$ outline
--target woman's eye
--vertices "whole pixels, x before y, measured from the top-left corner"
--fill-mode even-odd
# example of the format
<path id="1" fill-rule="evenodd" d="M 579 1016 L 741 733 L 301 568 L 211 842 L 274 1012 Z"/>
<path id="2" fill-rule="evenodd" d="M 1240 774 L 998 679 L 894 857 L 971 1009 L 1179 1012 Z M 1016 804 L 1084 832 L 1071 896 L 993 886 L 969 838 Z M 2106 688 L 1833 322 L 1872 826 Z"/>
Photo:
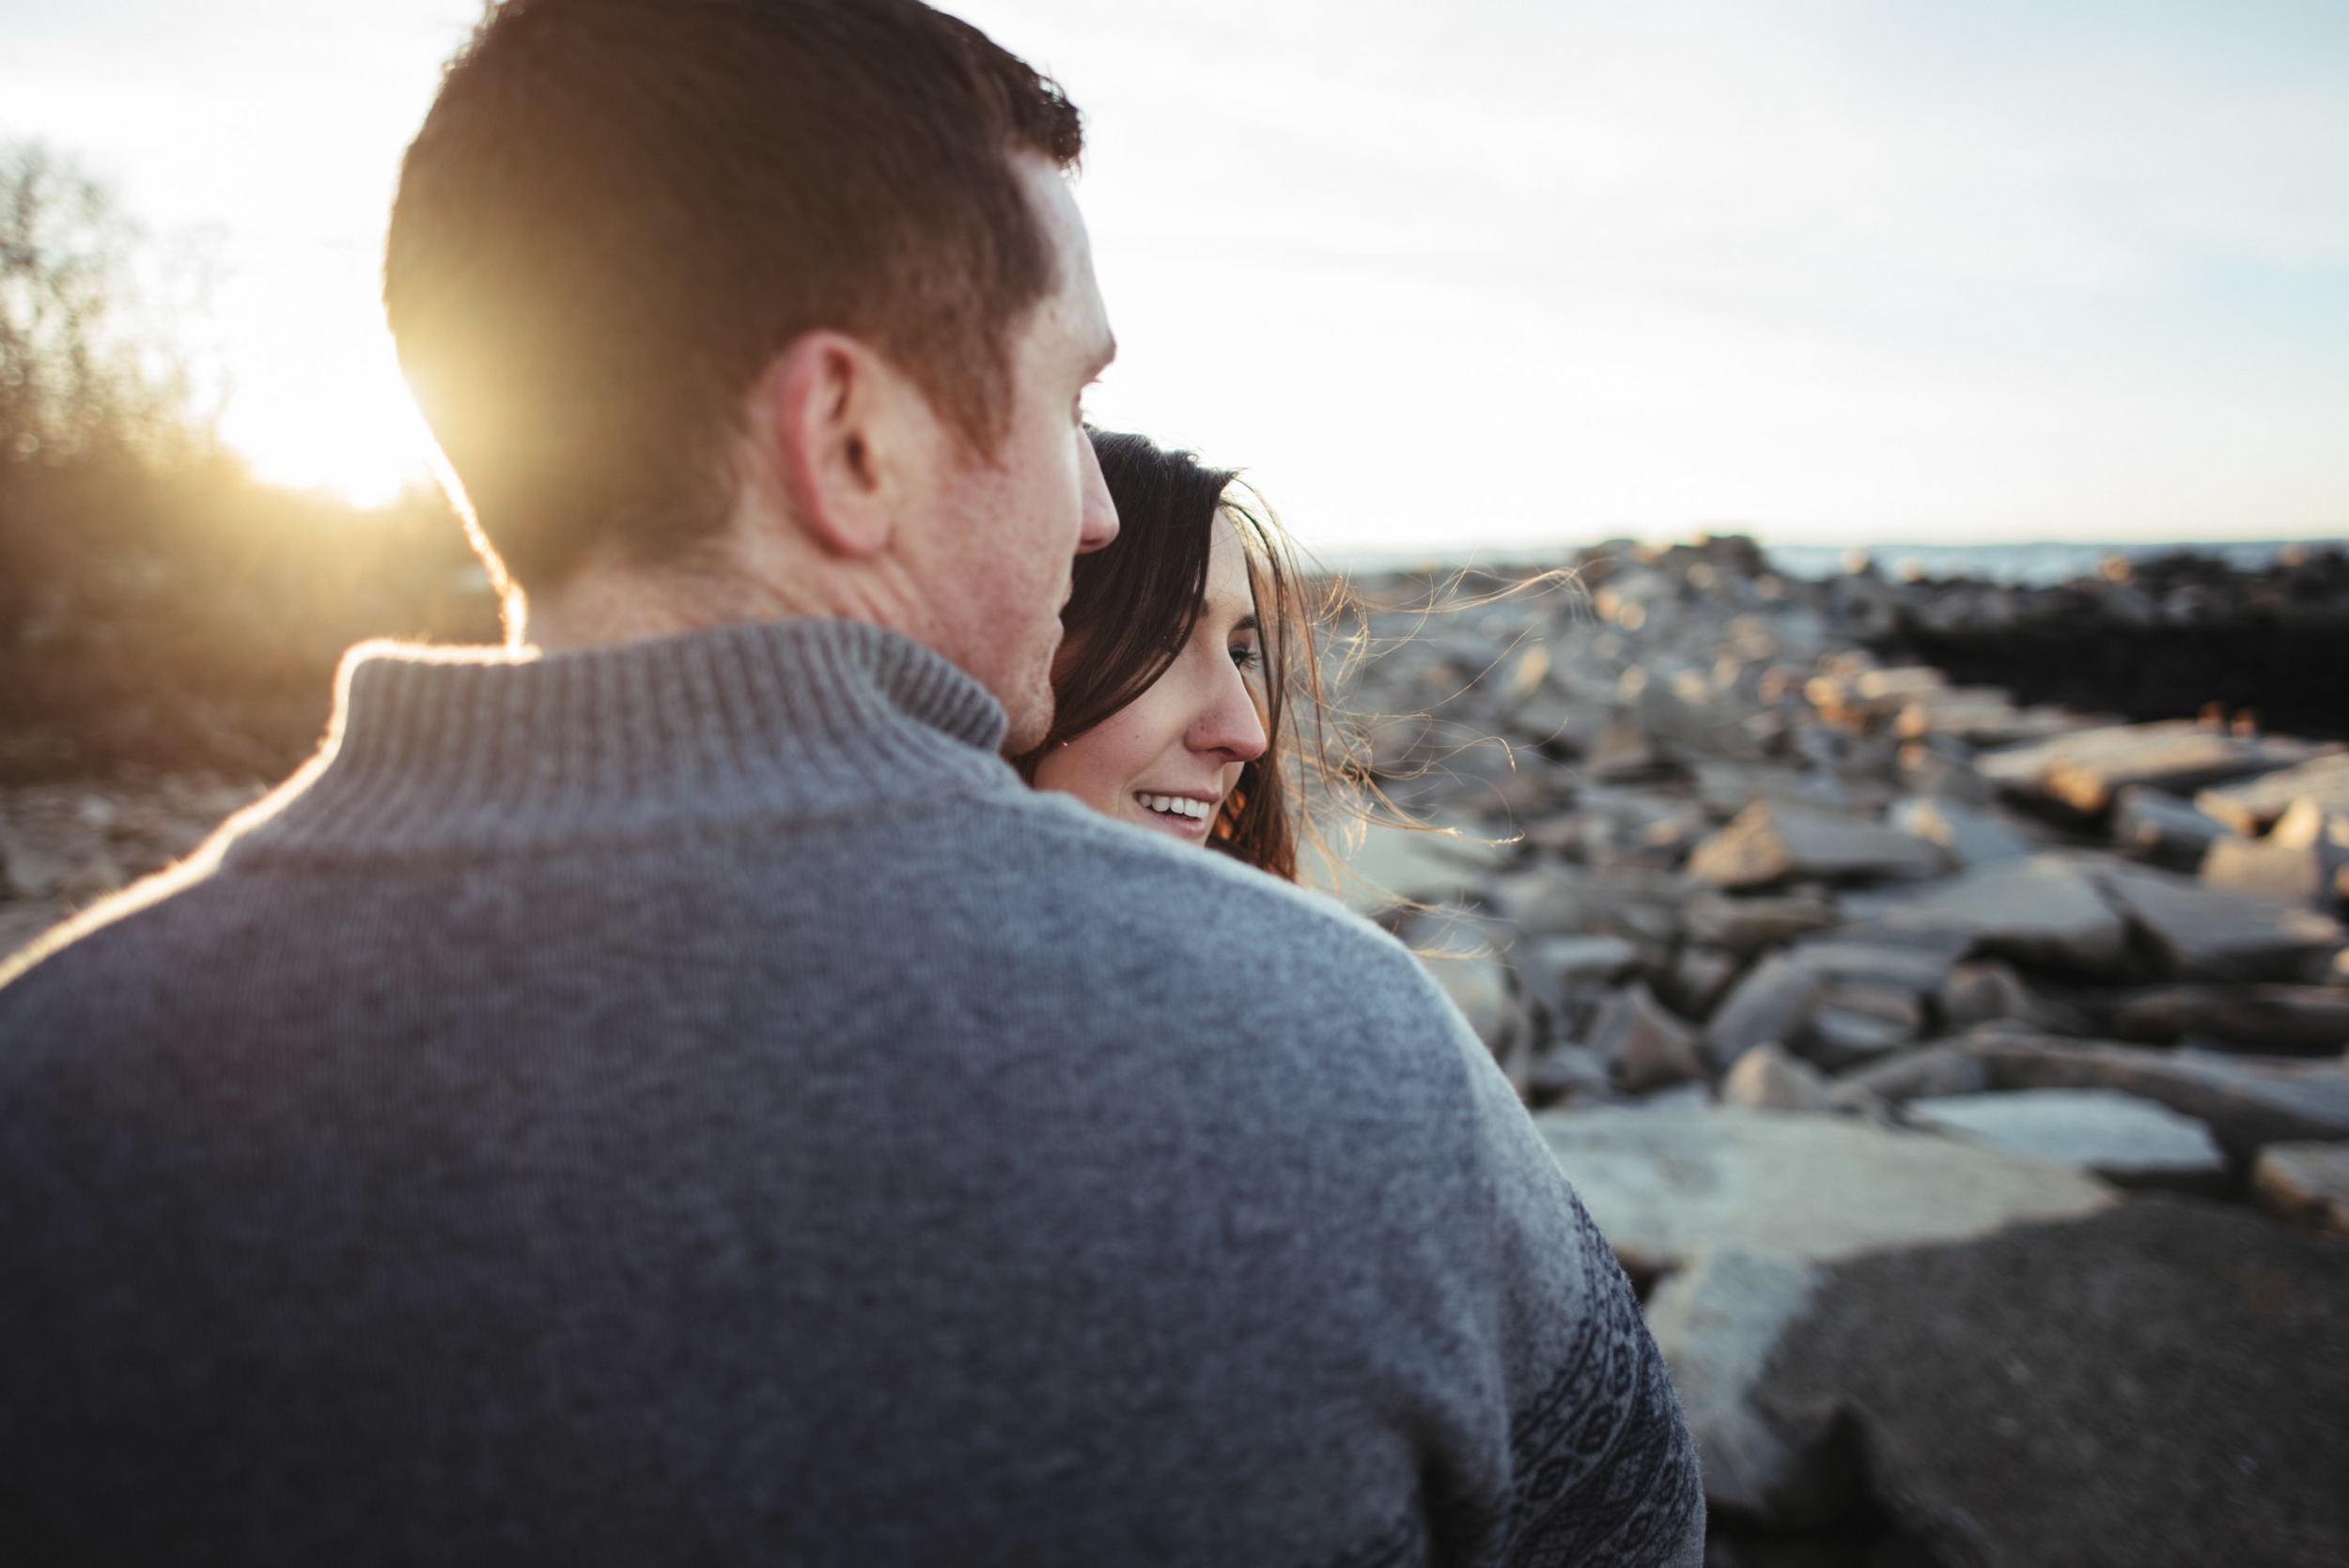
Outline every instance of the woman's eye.
<path id="1" fill-rule="evenodd" d="M 1253 671 L 1260 664 L 1259 651 L 1253 644 L 1235 644 L 1227 650 L 1236 667 L 1244 671 Z"/>

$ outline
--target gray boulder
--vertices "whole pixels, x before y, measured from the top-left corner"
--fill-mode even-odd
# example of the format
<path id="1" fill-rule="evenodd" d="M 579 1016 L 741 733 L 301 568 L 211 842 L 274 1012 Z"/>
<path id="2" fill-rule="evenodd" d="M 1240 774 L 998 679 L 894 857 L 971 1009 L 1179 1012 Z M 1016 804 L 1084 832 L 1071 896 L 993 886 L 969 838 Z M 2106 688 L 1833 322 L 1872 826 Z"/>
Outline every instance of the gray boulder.
<path id="1" fill-rule="evenodd" d="M 1841 1258 L 1875 1249 L 1981 1234 L 2017 1219 L 2082 1214 L 2113 1201 L 2110 1187 L 2078 1172 L 1927 1134 L 1882 1128 L 1847 1116 L 1694 1106 L 1667 1112 L 1606 1106 L 1541 1112 L 1533 1120 L 1602 1233 L 1633 1274 L 1661 1274 L 1717 1246 L 1813 1260 Z"/>
<path id="2" fill-rule="evenodd" d="M 2337 1233 L 2349 1233 L 2349 1141 L 2274 1143 L 2262 1150 L 2253 1172 L 2253 1189 L 2262 1203 L 2275 1212 L 2290 1219 Z"/>
<path id="3" fill-rule="evenodd" d="M 1906 989 L 1920 995 L 1932 995 L 1943 990 L 1957 963 L 1973 944 L 1968 932 L 1929 929 L 1898 929 L 1877 923 L 1845 926 L 1804 941 L 1791 951 L 1789 959 L 1800 969 L 1835 980 Z"/>
<path id="4" fill-rule="evenodd" d="M 1937 798 L 1974 806 L 1987 805 L 1998 797 L 1998 785 L 1983 776 L 1967 757 L 1951 753 L 1967 749 L 1960 747 L 1947 749 L 1923 741 L 1914 741 L 1902 747 L 1896 757 L 1896 776 L 1903 788 L 1913 795 Z"/>
<path id="5" fill-rule="evenodd" d="M 2168 1050 L 2112 1043 L 2058 1039 L 2026 1032 L 1981 1033 L 1960 1042 L 1926 1048 L 1854 1073 L 1845 1081 L 1895 1105 L 1921 1096 L 2045 1088 L 2109 1088 L 2151 1099 L 2204 1124 L 2234 1162 L 2247 1168 L 2264 1145 L 2277 1142 L 2349 1137 L 2349 1062 L 2252 1058 L 2185 1048 Z"/>
<path id="6" fill-rule="evenodd" d="M 1978 1094 L 1993 1088 L 1990 1062 L 1978 1046 L 1964 1042 L 1943 1042 L 1902 1051 L 1839 1077 L 1830 1091 L 1838 1109 L 1854 1110 L 1869 1105 L 1899 1105 L 1919 1097 Z"/>
<path id="7" fill-rule="evenodd" d="M 1700 803 L 1717 820 L 1730 819 L 1758 801 L 1781 801 L 1829 812 L 1843 812 L 1851 806 L 1851 791 L 1830 772 L 1704 760 L 1693 767 Z"/>
<path id="8" fill-rule="evenodd" d="M 1796 1526 L 1824 1523 L 1849 1506 L 1858 1475 L 1845 1446 L 1837 1443 L 1831 1405 L 1824 1421 L 1791 1421 L 1757 1408 L 1751 1397 L 1781 1336 L 1809 1311 L 1822 1271 L 1814 1264 L 1795 1257 L 1752 1254 L 1726 1247 L 1710 1250 L 1657 1284 L 1647 1304 L 1646 1316 L 1696 1446 L 1710 1508 Z"/>
<path id="9" fill-rule="evenodd" d="M 1941 994 L 1942 1018 L 1950 1031 L 1960 1033 L 1983 1023 L 2007 1020 L 2061 1033 L 2058 1024 L 2071 1022 L 2059 1009 L 2036 994 L 2006 960 L 1991 958 L 1962 965 L 1954 969 Z"/>
<path id="10" fill-rule="evenodd" d="M 2141 784 L 2175 794 L 2295 765 L 2318 754 L 2318 747 L 2287 738 L 2240 736 L 2222 726 L 2193 721 L 2176 721 L 2076 732 L 2045 741 L 1986 753 L 1976 761 L 1978 768 L 1999 784 L 2059 801 L 2086 815 L 2102 815 L 2123 788 Z"/>
<path id="11" fill-rule="evenodd" d="M 1659 1005 L 1644 984 L 1636 982 L 1605 1004 L 1589 1031 L 1588 1045 L 1600 1059 L 1609 1063 L 1621 1085 L 1626 1092 L 1641 1094 L 1699 1079 L 1703 1076 L 1698 1032 Z"/>
<path id="12" fill-rule="evenodd" d="M 1585 768 L 1594 779 L 1627 781 L 1650 778 L 1672 766 L 1672 758 L 1654 743 L 1640 724 L 1626 719 L 1611 723 L 1594 738 L 1585 753 Z"/>
<path id="13" fill-rule="evenodd" d="M 2043 1568 L 2192 1568 L 2232 1562 L 2312 1568 L 2349 1560 L 2349 1488 L 2341 1485 L 2342 1434 L 2349 1431 L 2349 1274 L 2337 1241 L 2295 1234 L 2239 1208 L 2152 1194 L 2068 1223 L 2020 1225 L 1980 1240 L 1857 1258 L 1821 1270 L 1799 1314 L 1778 1338 L 1750 1406 L 1793 1430 L 1814 1428 L 1830 1409 L 1855 1424 L 1877 1501 L 1937 1562 Z"/>
<path id="14" fill-rule="evenodd" d="M 2337 815 L 2349 815 L 2349 753 L 2334 753 L 2247 782 L 2203 791 L 2194 799 L 2200 811 L 2245 837 L 2256 837 L 2263 833 L 2295 805 L 2305 800 Z"/>
<path id="15" fill-rule="evenodd" d="M 1708 1017 L 1742 968 L 1737 955 L 1729 950 L 1692 943 L 1683 948 L 1674 957 L 1666 986 L 1667 1001 L 1685 1017 L 1701 1020 Z"/>
<path id="16" fill-rule="evenodd" d="M 1600 892 L 1579 869 L 1546 862 L 1525 870 L 1510 872 L 1491 878 L 1489 885 L 1495 901 L 1522 937 L 1582 934 L 1602 920 L 1606 903 Z"/>
<path id="17" fill-rule="evenodd" d="M 1783 1043 L 1796 1037 L 1805 1024 L 1828 976 L 1816 970 L 1802 967 L 1784 955 L 1772 955 L 1750 970 L 1733 987 L 1707 1022 L 1703 1035 L 1707 1055 L 1716 1069 L 1725 1071 L 1749 1048 L 1766 1042 Z"/>
<path id="18" fill-rule="evenodd" d="M 1830 1096 L 1828 1082 L 1816 1067 L 1767 1042 L 1743 1053 L 1720 1083 L 1719 1093 L 1722 1103 L 1753 1110 L 1829 1112 L 1838 1109 Z"/>
<path id="19" fill-rule="evenodd" d="M 2218 1194 L 2228 1176 L 2226 1157 L 2203 1124 L 2146 1098 L 2109 1089 L 2039 1089 L 2015 1092 L 1919 1098 L 1909 1101 L 1904 1114 L 1912 1125 L 1981 1142 L 2023 1157 L 2054 1160 L 2126 1187 L 2158 1187 Z"/>
<path id="20" fill-rule="evenodd" d="M 1647 684 L 1636 698 L 1640 721 L 1652 745 L 1666 758 L 1685 762 L 1712 757 L 1735 763 L 1758 763 L 1763 759 L 1762 748 L 1739 721 L 1741 715 L 1724 705 L 1703 700 L 1693 700 L 1682 682 Z"/>
<path id="21" fill-rule="evenodd" d="M 1756 888 L 1797 878 L 1833 880 L 1929 877 L 1943 871 L 1949 861 L 1941 847 L 1890 827 L 1776 801 L 1761 801 L 1747 809 L 1718 833 L 1698 846 L 1688 858 L 1687 872 L 1693 879 L 1725 889 Z"/>
<path id="22" fill-rule="evenodd" d="M 1906 737 L 1949 736 L 1981 746 L 2011 741 L 2028 732 L 2030 723 L 2002 689 L 1974 688 L 1921 692 L 1912 695 L 1899 710 L 1894 727 Z"/>
<path id="23" fill-rule="evenodd" d="M 1751 1395 L 1783 1334 L 1813 1307 L 1812 1283 L 1822 1264 L 1883 1249 L 1990 1233 L 2017 1219 L 2092 1214 L 2112 1201 L 2105 1185 L 2052 1165 L 1843 1118 L 1798 1111 L 1699 1109 L 1659 1112 L 1597 1107 L 1540 1114 L 1535 1122 L 1599 1228 L 1635 1276 L 1661 1275 L 1646 1309 L 1697 1445 L 1712 1506 L 1786 1525 L 1819 1522 L 1843 1510 L 1859 1476 L 1833 1402 L 1781 1399 L 1765 1408 Z"/>
<path id="24" fill-rule="evenodd" d="M 2136 927 L 2145 935 L 2174 978 L 2245 981 L 2297 979 L 2349 943 L 2349 931 L 2326 915 L 2270 899 L 2232 893 L 2151 870 L 2115 867 L 2103 870 L 2096 878 Z"/>
<path id="25" fill-rule="evenodd" d="M 2321 908 L 2330 908 L 2337 900 L 2339 873 L 2349 864 L 2349 845 L 2333 843 L 2329 837 L 2293 838 L 2279 830 L 2263 839 L 2246 839 L 2229 832 L 2215 840 L 2199 868 L 2201 881 L 2214 888 Z"/>
<path id="26" fill-rule="evenodd" d="M 2226 825 L 2180 798 L 2135 784 L 2119 792 L 2112 816 L 2112 835 L 2115 846 L 2124 853 L 2166 868 L 2189 873 L 2198 871 L 2212 844 L 2228 831 Z"/>
<path id="27" fill-rule="evenodd" d="M 1525 963 L 1540 966 L 1569 986 L 1614 980 L 1630 970 L 1639 961 L 1639 950 L 1622 937 L 1608 935 L 1543 937 L 1525 945 Z"/>
<path id="28" fill-rule="evenodd" d="M 1917 993 L 1905 987 L 1859 982 L 1836 981 L 1823 987 L 1806 1022 L 1794 1043 L 1803 1055 L 1829 1072 L 1843 1072 L 1861 1063 L 1878 1058 L 1909 1043 L 1921 1032 L 1923 1014 Z"/>
<path id="29" fill-rule="evenodd" d="M 1609 1096 L 1612 1088 L 1608 1065 L 1598 1053 L 1581 1045 L 1569 1042 L 1553 1045 L 1533 1058 L 1525 1076 L 1528 1094 L 1536 1104 L 1546 1104 L 1563 1098 L 1581 1096 L 1603 1098 Z"/>
<path id="30" fill-rule="evenodd" d="M 1896 802 L 1889 818 L 1893 827 L 1940 846 L 1959 867 L 1972 868 L 2028 858 L 2032 852 L 2032 843 L 2021 831 L 1983 811 L 1960 803 L 1928 796 Z"/>
<path id="31" fill-rule="evenodd" d="M 1839 917 L 1834 906 L 1823 899 L 1810 896 L 1736 896 L 1702 891 L 1687 900 L 1682 913 L 1690 940 L 1740 955 L 1750 955 L 1834 924 Z"/>
<path id="32" fill-rule="evenodd" d="M 1536 937 L 1519 940 L 1512 955 L 1521 985 L 1556 1018 L 1563 1022 L 1575 1016 L 1583 1001 L 1628 973 L 1640 962 L 1640 950 L 1624 938 L 1603 935 Z"/>
<path id="33" fill-rule="evenodd" d="M 1991 865 L 1921 892 L 1913 898 L 1880 910 L 1876 920 L 1890 929 L 1960 933 L 1970 939 L 1972 951 L 2038 964 L 2103 972 L 2118 967 L 2125 954 L 2126 926 L 2088 875 L 2062 858 L 2048 856 Z"/>
<path id="34" fill-rule="evenodd" d="M 2118 1040 L 2168 1046 L 2191 1038 L 2226 1042 L 2246 1049 L 2279 1052 L 2336 1053 L 2349 1048 L 2349 989 L 2328 986 L 2233 986 L 2191 985 L 2153 987 L 2128 994 L 2111 1015 L 2110 1032 Z"/>

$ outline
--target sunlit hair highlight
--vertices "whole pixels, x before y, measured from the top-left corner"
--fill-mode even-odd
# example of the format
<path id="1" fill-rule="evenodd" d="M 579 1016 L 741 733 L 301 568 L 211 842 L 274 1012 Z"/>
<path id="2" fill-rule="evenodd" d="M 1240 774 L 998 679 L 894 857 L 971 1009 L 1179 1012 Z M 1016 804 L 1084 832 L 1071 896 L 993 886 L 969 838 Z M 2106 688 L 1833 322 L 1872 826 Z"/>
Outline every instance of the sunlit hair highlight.
<path id="1" fill-rule="evenodd" d="M 404 163 L 387 237 L 383 301 L 404 370 L 481 532 L 525 591 L 553 586 L 599 547 L 617 546 L 641 564 L 688 555 L 726 525 L 739 487 L 736 455 L 747 394 L 772 359 L 811 330 L 834 329 L 867 342 L 910 376 L 972 451 L 993 452 L 1008 408 L 1009 347 L 1016 323 L 1058 283 L 1056 255 L 1011 156 L 1025 151 L 1067 168 L 1081 151 L 1081 117 L 1057 86 L 966 23 L 911 0 L 498 0 L 455 60 Z"/>

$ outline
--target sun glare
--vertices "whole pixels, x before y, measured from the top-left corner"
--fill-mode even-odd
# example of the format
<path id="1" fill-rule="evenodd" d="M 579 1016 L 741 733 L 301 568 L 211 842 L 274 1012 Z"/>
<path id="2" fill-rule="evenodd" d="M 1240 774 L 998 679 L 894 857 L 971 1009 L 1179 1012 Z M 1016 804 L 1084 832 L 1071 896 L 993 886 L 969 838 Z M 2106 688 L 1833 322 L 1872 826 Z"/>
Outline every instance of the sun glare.
<path id="1" fill-rule="evenodd" d="M 302 312 L 314 334 L 262 331 L 248 339 L 221 429 L 225 442 L 245 458 L 256 476 L 270 483 L 329 492 L 361 506 L 387 503 L 411 487 L 431 483 L 431 440 L 398 368 L 392 343 L 370 300 L 358 308 Z"/>
<path id="2" fill-rule="evenodd" d="M 1632 19 L 1486 4 L 1439 24 L 1391 8 L 1335 52 L 1298 43 L 1321 28 L 1260 35 L 1239 0 L 1167 9 L 961 0 L 974 21 L 1064 73 L 1092 119 L 1082 198 L 1123 351 L 1097 414 L 1250 468 L 1315 545 L 1396 548 L 1685 532 L 1705 519 L 1741 518 L 1771 538 L 2286 536 L 2337 533 L 2343 507 L 2341 202 L 2310 198 L 2349 141 L 2328 78 L 2294 67 L 2254 28 L 2235 39 L 2268 88 L 2200 70 L 2182 32 L 2135 85 L 2101 83 L 2064 27 L 2017 31 L 2075 54 L 2017 76 L 2008 96 L 1862 29 L 1820 35 L 1757 13 L 1707 42 Z M 229 387 L 220 434 L 261 479 L 375 504 L 430 479 L 430 444 L 397 366 L 379 304 L 382 233 L 400 154 L 478 7 L 457 0 L 268 8 L 189 7 L 133 49 L 101 23 L 42 28 L 0 54 L 1 130 L 81 152 L 150 226 L 213 225 L 226 237 L 214 320 Z M 223 28 L 221 17 L 267 11 L 269 27 Z M 2108 130 L 2085 137 L 2077 89 Z"/>

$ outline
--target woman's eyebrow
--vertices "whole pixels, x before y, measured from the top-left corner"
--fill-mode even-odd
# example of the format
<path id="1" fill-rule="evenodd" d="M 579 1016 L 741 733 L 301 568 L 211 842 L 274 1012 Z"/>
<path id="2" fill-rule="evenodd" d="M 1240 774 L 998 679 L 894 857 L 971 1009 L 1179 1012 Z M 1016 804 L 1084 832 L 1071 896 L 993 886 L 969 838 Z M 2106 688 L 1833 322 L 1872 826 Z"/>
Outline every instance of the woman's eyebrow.
<path id="1" fill-rule="evenodd" d="M 1242 617 L 1232 629 L 1233 633 L 1260 630 L 1259 616 L 1252 613 Z"/>

